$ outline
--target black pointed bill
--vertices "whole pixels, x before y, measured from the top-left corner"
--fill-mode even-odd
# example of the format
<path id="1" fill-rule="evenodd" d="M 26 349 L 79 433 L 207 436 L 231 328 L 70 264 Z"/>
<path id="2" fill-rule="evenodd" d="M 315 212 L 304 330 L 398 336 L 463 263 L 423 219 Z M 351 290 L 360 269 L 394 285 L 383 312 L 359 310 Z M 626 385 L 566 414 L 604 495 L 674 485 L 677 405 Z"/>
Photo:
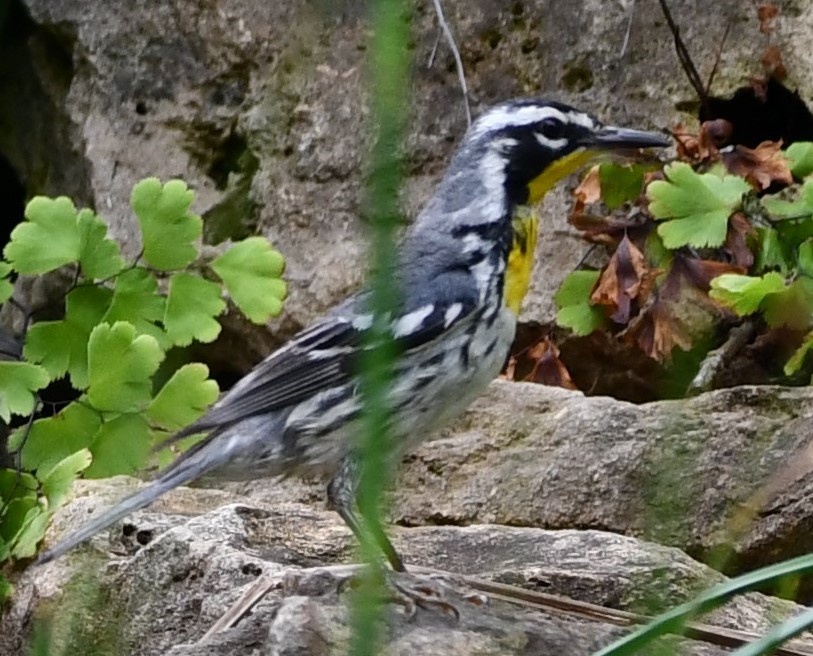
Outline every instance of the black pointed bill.
<path id="1" fill-rule="evenodd" d="M 607 156 L 608 151 L 652 147 L 665 147 L 670 145 L 670 140 L 663 135 L 655 132 L 605 126 L 597 129 L 586 135 L 575 150 L 554 160 L 536 177 L 528 183 L 528 204 L 534 205 L 561 179 L 583 167 Z"/>
<path id="2" fill-rule="evenodd" d="M 590 149 L 613 149 L 659 147 L 666 147 L 670 145 L 670 139 L 659 133 L 623 128 L 605 126 L 586 136 L 580 146 Z"/>

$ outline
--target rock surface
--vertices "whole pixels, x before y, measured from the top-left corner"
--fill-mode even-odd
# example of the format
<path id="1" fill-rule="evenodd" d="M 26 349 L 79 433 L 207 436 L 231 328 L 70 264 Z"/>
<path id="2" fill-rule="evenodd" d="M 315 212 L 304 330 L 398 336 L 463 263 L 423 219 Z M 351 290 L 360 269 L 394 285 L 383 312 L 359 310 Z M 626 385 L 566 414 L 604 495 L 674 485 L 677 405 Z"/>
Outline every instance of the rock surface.
<path id="1" fill-rule="evenodd" d="M 723 577 L 679 550 L 638 540 L 642 534 L 703 556 L 722 544 L 726 528 L 747 499 L 756 513 L 735 544 L 739 559 L 726 564 L 733 569 L 809 551 L 810 496 L 806 454 L 813 403 L 810 389 L 741 388 L 707 394 L 689 401 L 635 405 L 540 386 L 496 381 L 485 396 L 445 434 L 408 457 L 395 488 L 392 516 L 404 526 L 393 528 L 394 543 L 409 562 L 620 609 L 651 613 L 687 598 Z M 19 654 L 34 612 L 73 608 L 71 588 L 113 611 L 118 623 L 91 608 L 84 614 L 88 633 L 116 641 L 120 654 L 251 654 L 249 644 L 272 653 L 328 654 L 346 644 L 348 633 L 346 608 L 330 576 L 311 570 L 353 560 L 355 540 L 334 513 L 313 509 L 320 502 L 322 483 L 293 480 L 231 485 L 223 490 L 181 488 L 92 541 L 95 548 L 20 575 L 15 603 L 0 625 L 0 653 Z M 444 619 L 421 611 L 412 624 L 395 614 L 390 634 L 392 653 L 407 653 L 423 645 L 429 653 L 445 653 L 430 638 L 441 625 L 454 650 L 463 654 L 559 653 L 557 645 L 572 643 L 571 654 L 585 654 L 620 635 L 618 628 L 535 609 L 516 610 L 497 601 L 487 608 L 466 606 L 460 624 L 447 626 Z M 56 514 L 48 540 L 72 530 L 136 486 L 134 479 L 120 478 L 105 482 L 82 482 L 74 499 Z M 204 652 L 196 642 L 262 572 L 283 580 L 303 578 L 304 589 L 275 589 L 244 624 L 207 640 Z M 776 621 L 777 601 L 751 594 L 714 618 L 721 625 L 760 632 Z M 95 593 L 91 584 L 67 583 L 77 571 L 101 572 L 102 582 Z M 327 646 L 285 651 L 276 636 Z M 687 653 L 723 653 L 708 645 L 691 645 Z M 303 619 L 296 608 L 314 618 L 312 626 L 289 626 Z"/>
<path id="2" fill-rule="evenodd" d="M 206 358 L 238 373 L 359 285 L 365 272 L 362 207 L 366 136 L 365 45 L 368 34 L 361 3 L 351 2 L 216 0 L 212 2 L 102 3 L 89 0 L 12 0 L 9 37 L 0 41 L 0 149 L 31 193 L 65 194 L 100 211 L 131 255 L 140 249 L 128 204 L 131 185 L 145 176 L 182 177 L 196 189 L 209 243 L 259 230 L 286 254 L 291 292 L 284 318 L 268 332 L 233 320 Z M 681 404 L 668 402 L 638 406 L 546 388 L 498 382 L 452 429 L 410 455 L 393 490 L 394 539 L 409 561 L 623 609 L 653 611 L 665 600 L 679 602 L 721 576 L 675 549 L 642 542 L 644 536 L 705 559 L 732 538 L 737 558 L 726 563 L 734 571 L 812 550 L 810 425 L 813 397 L 808 389 L 743 388 L 710 394 Z M 262 482 L 219 490 L 178 490 L 94 542 L 96 549 L 36 570 L 17 571 L 14 604 L 0 617 L 0 654 L 22 654 L 36 614 L 74 612 L 63 624 L 76 632 L 57 636 L 68 652 L 158 655 L 339 654 L 349 635 L 345 600 L 332 579 L 313 568 L 353 560 L 353 539 L 334 514 L 312 509 L 323 497 L 323 482 Z M 486 105 L 517 95 L 549 95 L 590 109 L 611 122 L 665 129 L 675 122 L 677 104 L 694 99 L 656 3 L 471 0 L 444 4 L 464 61 L 475 114 Z M 393 613 L 389 640 L 391 654 L 587 654 L 624 632 L 619 628 L 555 612 L 518 608 L 497 599 L 484 608 L 460 599 L 461 622 L 421 611 L 412 623 Z M 410 218 L 420 211 L 466 126 L 452 55 L 442 43 L 433 67 L 426 66 L 437 32 L 431 1 L 417 1 L 413 17 L 414 101 L 404 205 Z M 759 34 L 752 5 L 731 0 L 707 4 L 677 0 L 669 4 L 702 71 L 711 68 L 724 25 L 731 26 L 713 90 L 728 94 L 754 72 L 768 38 Z M 553 317 L 552 292 L 588 248 L 564 223 L 568 194 L 561 188 L 546 198 L 538 262 L 524 318 L 545 323 Z M 774 36 L 803 99 L 813 95 L 812 6 L 792 2 L 783 9 L 789 17 Z M 122 496 L 134 482 L 123 479 L 104 485 L 87 483 L 83 494 L 58 513 L 49 540 L 81 524 L 88 514 Z M 238 627 L 197 643 L 209 627 L 262 573 L 279 585 Z M 789 607 L 753 594 L 716 615 L 716 623 L 762 632 Z M 686 641 L 684 654 L 725 654 L 712 645 Z"/>
<path id="3" fill-rule="evenodd" d="M 258 4 L 250 0 L 223 0 L 207 3 L 173 0 L 144 10 L 138 3 L 123 5 L 81 0 L 16 0 L 12 3 L 14 23 L 1 60 L 25 65 L 6 72 L 12 82 L 0 98 L 0 147 L 30 192 L 70 196 L 101 211 L 131 255 L 139 250 L 128 198 L 133 184 L 145 176 L 184 177 L 196 190 L 209 241 L 261 231 L 287 256 L 291 294 L 284 317 L 268 332 L 232 321 L 220 344 L 206 356 L 228 369 L 242 370 L 359 285 L 366 270 L 363 222 L 359 221 L 367 144 L 365 71 L 367 31 L 363 6 L 355 2 L 309 2 L 302 0 Z M 671 37 L 656 3 L 632 3 L 469 0 L 445 4 L 447 16 L 461 51 L 475 114 L 483 107 L 517 95 L 551 96 L 585 107 L 611 121 L 644 127 L 668 128 L 676 121 L 675 105 L 695 97 L 675 55 Z M 407 141 L 408 167 L 404 197 L 406 214 L 412 218 L 432 191 L 466 125 L 452 54 L 441 40 L 432 68 L 427 65 L 438 31 L 432 2 L 420 0 L 413 11 L 413 119 Z M 724 95 L 759 70 L 759 57 L 768 40 L 758 32 L 753 6 L 730 0 L 712 3 L 671 2 L 670 6 L 701 71 L 710 68 L 721 35 L 709 26 L 731 26 L 713 90 Z M 561 189 L 546 202 L 538 261 L 524 319 L 545 322 L 553 318 L 553 292 L 589 249 L 564 223 L 568 195 Z M 806 5 L 788 13 L 773 41 L 783 47 L 787 67 L 804 97 L 813 91 L 806 25 L 813 21 L 813 10 Z"/>
<path id="4" fill-rule="evenodd" d="M 478 401 L 439 438 L 417 448 L 402 464 L 391 511 L 393 521 L 403 525 L 459 525 L 486 523 L 547 528 L 589 528 L 648 538 L 683 550 L 703 560 L 733 541 L 736 554 L 726 566 L 736 572 L 813 550 L 810 511 L 813 492 L 812 458 L 807 452 L 813 418 L 813 391 L 809 388 L 743 387 L 717 391 L 684 401 L 666 401 L 637 405 L 534 384 L 495 381 Z M 231 486 L 269 504 L 292 499 L 309 502 L 321 497 L 323 484 L 289 480 L 282 484 L 260 482 Z"/>
<path id="5" fill-rule="evenodd" d="M 155 508 L 135 514 L 122 525 L 93 540 L 94 549 L 86 549 L 39 569 L 29 569 L 18 579 L 14 604 L 0 621 L 0 652 L 22 654 L 21 626 L 30 631 L 34 607 L 41 617 L 53 612 L 54 642 L 68 650 L 92 644 L 103 653 L 139 656 L 202 654 L 237 656 L 258 653 L 315 655 L 344 653 L 351 631 L 347 608 L 347 594 L 331 571 L 318 568 L 353 559 L 353 538 L 335 514 L 292 503 L 263 507 L 252 500 L 211 490 L 182 488 L 167 495 Z M 722 580 L 722 576 L 676 550 L 601 531 L 556 531 L 488 525 L 397 529 L 395 542 L 409 562 L 601 604 L 611 608 L 652 612 L 669 603 L 683 601 L 702 588 Z M 497 598 L 487 600 L 457 582 L 422 577 L 407 580 L 435 585 L 462 613 L 459 622 L 438 611 L 418 610 L 411 622 L 394 606 L 388 616 L 387 643 L 390 654 L 558 654 L 586 655 L 623 634 L 623 629 L 596 620 L 559 611 L 517 606 Z M 797 609 L 791 604 L 751 593 L 715 613 L 711 621 L 717 625 L 760 632 Z M 136 483 L 120 478 L 112 487 L 106 482 L 84 483 L 79 496 L 60 513 L 49 538 L 67 530 Z M 262 574 L 270 591 L 246 619 L 233 628 L 201 640 L 208 629 Z M 718 646 L 685 640 L 683 654 L 727 654 Z M 188 518 L 176 512 L 207 508 L 225 502 L 221 507 Z"/>

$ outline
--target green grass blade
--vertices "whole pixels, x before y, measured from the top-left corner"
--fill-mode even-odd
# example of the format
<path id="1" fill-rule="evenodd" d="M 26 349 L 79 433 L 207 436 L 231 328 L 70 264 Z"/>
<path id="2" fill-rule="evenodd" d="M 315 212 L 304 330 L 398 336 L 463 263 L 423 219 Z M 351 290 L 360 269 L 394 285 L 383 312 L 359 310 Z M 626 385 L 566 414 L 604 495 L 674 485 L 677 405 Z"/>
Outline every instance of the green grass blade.
<path id="1" fill-rule="evenodd" d="M 595 656 L 624 656 L 635 654 L 638 650 L 664 635 L 681 633 L 687 622 L 724 604 L 735 595 L 767 586 L 786 576 L 804 574 L 813 571 L 813 555 L 806 555 L 759 569 L 708 589 L 694 599 L 678 606 L 659 616 L 649 624 L 637 630 L 592 655 Z M 760 654 L 766 652 L 746 652 Z"/>
<path id="2" fill-rule="evenodd" d="M 732 656 L 762 656 L 773 653 L 775 649 L 813 626 L 813 608 L 789 620 L 778 625 L 760 639 L 738 649 Z"/>

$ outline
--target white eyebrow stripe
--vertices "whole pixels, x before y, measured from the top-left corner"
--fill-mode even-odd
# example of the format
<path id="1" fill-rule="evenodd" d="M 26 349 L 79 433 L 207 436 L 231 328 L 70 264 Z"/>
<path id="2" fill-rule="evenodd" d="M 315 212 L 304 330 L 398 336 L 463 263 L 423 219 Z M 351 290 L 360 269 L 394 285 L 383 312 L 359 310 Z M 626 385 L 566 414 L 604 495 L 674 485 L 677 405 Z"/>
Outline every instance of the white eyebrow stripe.
<path id="1" fill-rule="evenodd" d="M 474 125 L 473 130 L 476 135 L 481 135 L 488 132 L 497 131 L 503 128 L 513 126 L 524 126 L 539 122 L 547 118 L 555 118 L 565 123 L 577 124 L 588 129 L 596 128 L 596 122 L 591 116 L 583 112 L 574 111 L 566 114 L 554 107 L 534 105 L 514 106 L 509 105 L 492 109 L 479 118 Z"/>
<path id="2" fill-rule="evenodd" d="M 588 129 L 594 129 L 600 126 L 599 125 L 596 120 L 586 113 L 580 112 L 576 112 L 568 116 L 569 121 Z"/>
<path id="3" fill-rule="evenodd" d="M 535 105 L 517 107 L 512 106 L 496 108 L 483 115 L 474 125 L 474 131 L 479 134 L 493 131 L 510 126 L 520 126 L 535 123 L 551 117 L 567 122 L 567 117 L 560 111 L 553 107 L 543 107 Z"/>

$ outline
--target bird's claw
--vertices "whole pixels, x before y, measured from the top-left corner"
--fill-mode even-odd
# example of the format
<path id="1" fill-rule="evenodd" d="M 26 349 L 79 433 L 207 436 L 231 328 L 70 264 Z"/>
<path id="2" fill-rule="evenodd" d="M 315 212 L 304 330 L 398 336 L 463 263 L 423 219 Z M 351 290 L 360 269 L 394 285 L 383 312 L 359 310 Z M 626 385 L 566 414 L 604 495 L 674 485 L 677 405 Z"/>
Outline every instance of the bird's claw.
<path id="1" fill-rule="evenodd" d="M 415 617 L 418 608 L 429 611 L 439 611 L 443 614 L 453 618 L 457 622 L 460 618 L 460 612 L 454 604 L 446 599 L 442 584 L 437 581 L 431 580 L 405 572 L 395 572 L 387 570 L 383 575 L 386 602 L 395 603 L 402 607 L 405 617 L 409 621 Z M 344 592 L 348 586 L 357 587 L 361 582 L 361 577 L 357 572 L 350 576 L 339 581 L 337 588 L 340 593 Z"/>
<path id="2" fill-rule="evenodd" d="M 451 617 L 458 622 L 460 618 L 460 613 L 456 606 L 444 598 L 443 591 L 436 582 L 421 581 L 420 583 L 408 585 L 400 582 L 391 577 L 390 582 L 394 592 L 392 601 L 403 605 L 407 619 L 412 621 L 418 608 L 429 611 L 439 611 L 443 614 Z"/>

